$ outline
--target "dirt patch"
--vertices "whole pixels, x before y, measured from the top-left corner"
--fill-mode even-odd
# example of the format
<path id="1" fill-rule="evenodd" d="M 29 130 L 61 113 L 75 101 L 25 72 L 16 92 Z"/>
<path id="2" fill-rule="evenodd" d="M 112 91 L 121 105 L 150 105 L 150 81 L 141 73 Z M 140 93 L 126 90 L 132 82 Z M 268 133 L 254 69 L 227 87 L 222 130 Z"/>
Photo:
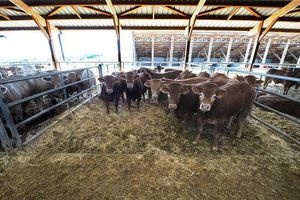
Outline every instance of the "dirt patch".
<path id="1" fill-rule="evenodd" d="M 192 123 L 183 123 L 179 121 L 170 113 L 165 112 L 155 105 L 142 104 L 141 112 L 127 112 L 126 108 L 122 108 L 119 115 L 113 114 L 106 116 L 104 107 L 100 101 L 96 100 L 83 106 L 77 111 L 64 119 L 51 129 L 34 145 L 9 157 L 5 156 L 0 159 L 0 195 L 1 199 L 149 199 L 300 199 L 300 160 L 299 151 L 290 144 L 253 120 L 248 120 L 241 139 L 236 139 L 230 135 L 233 131 L 223 130 L 227 133 L 223 138 L 222 153 L 214 154 L 210 153 L 209 137 L 203 140 L 197 145 L 191 144 L 197 131 Z M 209 133 L 210 129 L 205 130 Z"/>

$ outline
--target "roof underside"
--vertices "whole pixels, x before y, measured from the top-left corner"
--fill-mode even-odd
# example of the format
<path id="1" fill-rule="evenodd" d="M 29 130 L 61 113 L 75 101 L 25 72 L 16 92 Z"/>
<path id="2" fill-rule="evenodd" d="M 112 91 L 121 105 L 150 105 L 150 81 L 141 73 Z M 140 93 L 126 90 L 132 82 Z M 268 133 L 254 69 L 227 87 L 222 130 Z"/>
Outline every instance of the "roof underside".
<path id="1" fill-rule="evenodd" d="M 117 0 L 111 0 L 114 6 L 121 25 L 122 29 L 143 30 L 184 30 L 188 23 L 191 16 L 194 12 L 199 1 L 197 0 L 162 0 L 158 1 L 150 0 L 137 0 L 133 1 Z M 223 30 L 246 31 L 255 26 L 258 22 L 267 18 L 291 1 L 287 0 L 264 0 L 260 1 L 238 0 L 207 0 L 197 17 L 195 25 L 195 30 Z M 32 7 L 39 15 L 48 20 L 59 29 L 114 29 L 114 25 L 110 9 L 105 0 L 23 0 L 27 5 Z M 38 27 L 29 15 L 7 0 L 0 0 L 0 31 L 9 30 L 38 30 Z M 279 19 L 271 30 L 274 32 L 289 32 L 300 33 L 300 10 L 297 8 Z M 235 9 L 235 13 L 230 19 L 229 16 Z"/>

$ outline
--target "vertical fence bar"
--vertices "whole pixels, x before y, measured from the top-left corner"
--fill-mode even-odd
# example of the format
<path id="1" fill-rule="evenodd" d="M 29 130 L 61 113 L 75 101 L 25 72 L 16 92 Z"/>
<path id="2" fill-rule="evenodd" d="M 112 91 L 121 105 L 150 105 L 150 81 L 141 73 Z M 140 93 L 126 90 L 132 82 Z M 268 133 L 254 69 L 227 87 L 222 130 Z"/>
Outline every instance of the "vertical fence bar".
<path id="1" fill-rule="evenodd" d="M 66 86 L 65 85 L 64 82 L 63 73 L 60 73 L 60 82 L 62 87 Z M 63 90 L 64 96 L 64 100 L 68 99 L 67 90 L 67 88 L 64 88 Z M 70 109 L 69 102 L 68 100 L 67 102 L 67 109 L 69 110 Z"/>
<path id="2" fill-rule="evenodd" d="M 103 65 L 101 64 L 99 64 L 98 67 L 99 78 L 102 78 L 103 76 Z"/>
<path id="3" fill-rule="evenodd" d="M 13 147 L 11 142 L 8 136 L 4 126 L 2 122 L 2 120 L 0 120 L 0 138 L 2 146 L 6 152 L 9 152 L 13 150 Z"/>
<path id="4" fill-rule="evenodd" d="M 21 139 L 12 117 L 10 113 L 9 109 L 6 104 L 4 100 L 4 96 L 2 92 L 0 90 L 0 108 L 3 114 L 6 121 L 8 127 L 11 133 L 13 141 L 17 147 L 17 148 L 21 147 L 22 143 Z"/>

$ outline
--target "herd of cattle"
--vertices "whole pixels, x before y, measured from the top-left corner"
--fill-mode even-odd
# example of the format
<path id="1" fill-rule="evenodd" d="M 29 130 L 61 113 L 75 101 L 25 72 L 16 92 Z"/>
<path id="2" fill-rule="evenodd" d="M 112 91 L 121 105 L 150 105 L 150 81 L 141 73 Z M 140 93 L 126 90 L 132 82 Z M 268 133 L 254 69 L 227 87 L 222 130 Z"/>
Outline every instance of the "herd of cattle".
<path id="1" fill-rule="evenodd" d="M 142 97 L 145 102 L 145 93 L 148 93 L 149 98 L 153 99 L 158 102 L 161 106 L 174 111 L 175 115 L 182 120 L 196 120 L 199 132 L 195 141 L 197 143 L 202 135 L 204 124 L 213 124 L 215 127 L 213 136 L 212 149 L 215 150 L 219 148 L 219 140 L 222 129 L 226 126 L 230 128 L 233 121 L 237 124 L 238 128 L 236 136 L 241 137 L 243 123 L 251 109 L 255 98 L 255 87 L 263 82 L 259 80 L 254 76 L 250 75 L 244 77 L 236 76 L 233 80 L 224 74 L 218 73 L 211 75 L 203 71 L 197 75 L 188 70 L 184 71 L 171 69 L 166 69 L 164 73 L 160 73 L 154 70 L 144 68 L 124 73 L 114 73 L 98 79 L 102 84 L 99 98 L 105 102 L 106 106 L 106 112 L 110 113 L 110 103 L 114 103 L 116 113 L 118 111 L 119 100 L 124 98 L 125 93 L 129 111 L 131 110 L 132 101 L 136 101 L 138 111 Z"/>
<path id="2" fill-rule="evenodd" d="M 164 69 L 163 73 L 161 68 L 152 69 L 141 68 L 140 69 L 127 72 L 120 72 L 98 78 L 101 84 L 101 92 L 98 97 L 106 103 L 106 112 L 110 113 L 110 104 L 114 102 L 115 112 L 118 112 L 119 103 L 120 99 L 127 102 L 129 111 L 131 112 L 132 102 L 136 101 L 137 109 L 139 111 L 141 99 L 145 102 L 145 96 L 155 101 L 162 107 L 173 111 L 180 120 L 191 121 L 197 122 L 199 133 L 196 138 L 196 144 L 201 137 L 205 124 L 213 124 L 215 127 L 213 135 L 212 149 L 215 150 L 219 148 L 219 140 L 221 132 L 224 127 L 230 128 L 233 121 L 238 126 L 236 136 L 241 137 L 243 123 L 251 110 L 256 96 L 256 101 L 280 111 L 300 117 L 300 104 L 270 95 L 256 94 L 255 87 L 259 86 L 264 82 L 251 75 L 245 76 L 236 75 L 234 78 L 229 78 L 225 74 L 217 73 L 211 75 L 206 72 L 196 74 L 188 70 Z M 33 99 L 38 110 L 42 111 L 45 107 L 45 101 L 46 97 L 53 105 L 65 99 L 65 95 L 69 97 L 96 85 L 95 77 L 92 71 L 86 69 L 61 74 L 61 76 L 54 70 L 42 72 L 37 72 L 33 75 L 43 75 L 43 77 L 33 78 L 26 80 L 0 84 L 0 88 L 6 103 L 13 102 L 48 90 L 60 88 L 64 85 L 72 84 L 66 88 L 66 93 L 62 89 L 54 91 L 43 96 Z M 27 101 L 9 108 L 16 123 L 24 120 L 24 114 L 28 113 L 28 105 L 30 101 Z M 298 89 L 299 83 L 295 82 L 266 77 L 263 85 L 265 89 L 270 82 L 281 83 L 284 85 L 284 95 L 293 86 Z M 300 71 L 296 71 L 292 72 L 285 69 L 271 69 L 266 73 L 270 74 L 300 78 Z M 15 74 L 5 78 L 4 80 L 13 80 L 26 78 L 28 76 Z"/>
<path id="3" fill-rule="evenodd" d="M 74 83 L 78 81 L 85 80 L 77 84 L 74 84 L 66 88 L 66 92 L 68 97 L 76 93 L 80 93 L 82 91 L 87 89 L 91 86 L 96 84 L 93 72 L 89 70 L 80 70 L 73 72 L 65 73 L 60 76 L 55 69 L 50 71 L 38 72 L 32 75 L 43 76 L 38 78 L 31 78 L 27 80 L 23 80 L 19 81 L 0 84 L 0 88 L 3 95 L 6 103 L 10 103 L 27 97 L 53 89 L 56 89 L 66 85 Z M 41 112 L 44 108 L 45 104 L 44 100 L 48 98 L 53 105 L 60 101 L 64 99 L 64 93 L 63 89 L 61 89 L 48 94 L 44 96 L 33 99 L 33 100 Z M 23 121 L 24 115 L 29 112 L 28 107 L 29 101 L 25 102 L 17 105 L 15 105 L 10 108 L 11 114 L 15 122 Z M 20 75 L 13 75 L 6 77 L 3 81 L 17 80 L 26 78 L 29 76 Z M 86 81 L 90 76 L 92 79 Z M 33 77 L 31 75 L 28 77 Z"/>

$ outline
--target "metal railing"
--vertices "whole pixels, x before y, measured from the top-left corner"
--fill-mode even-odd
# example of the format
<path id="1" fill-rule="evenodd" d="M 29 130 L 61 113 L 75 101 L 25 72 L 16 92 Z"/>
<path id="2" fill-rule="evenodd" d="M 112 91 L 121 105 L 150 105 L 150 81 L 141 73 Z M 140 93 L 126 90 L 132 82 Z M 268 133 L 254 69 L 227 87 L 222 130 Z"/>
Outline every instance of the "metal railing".
<path id="1" fill-rule="evenodd" d="M 100 63 L 98 66 L 89 67 L 77 69 L 70 70 L 45 73 L 38 75 L 27 76 L 23 78 L 14 79 L 10 80 L 4 80 L 0 81 L 0 84 L 6 84 L 35 79 L 46 77 L 59 76 L 61 86 L 57 88 L 50 89 L 15 101 L 8 103 L 5 102 L 5 98 L 1 90 L 0 93 L 0 110 L 3 116 L 0 122 L 0 138 L 2 146 L 6 151 L 11 151 L 15 147 L 19 148 L 23 145 L 18 131 L 18 128 L 23 125 L 28 123 L 33 120 L 63 105 L 67 105 L 68 110 L 70 110 L 70 106 L 69 104 L 71 100 L 84 94 L 87 93 L 87 96 L 93 96 L 93 90 L 96 89 L 96 93 L 100 93 L 97 89 L 99 84 L 92 85 L 91 81 L 96 78 L 95 74 L 98 74 L 98 78 L 103 76 L 103 67 Z M 15 123 L 12 116 L 9 108 L 23 103 L 28 102 L 37 98 L 44 98 L 42 97 L 58 91 L 63 93 L 63 98 L 60 102 L 45 109 L 41 110 L 37 113 L 22 121 Z M 80 71 L 84 72 L 86 70 L 87 77 L 81 80 L 65 85 L 63 78 L 63 74 Z M 88 82 L 88 88 L 83 90 L 76 94 L 68 97 L 67 92 L 67 88 L 71 86 L 77 85 L 81 83 Z M 94 68 L 98 71 L 97 73 L 93 72 L 94 76 L 90 76 L 89 69 L 91 72 Z"/>

